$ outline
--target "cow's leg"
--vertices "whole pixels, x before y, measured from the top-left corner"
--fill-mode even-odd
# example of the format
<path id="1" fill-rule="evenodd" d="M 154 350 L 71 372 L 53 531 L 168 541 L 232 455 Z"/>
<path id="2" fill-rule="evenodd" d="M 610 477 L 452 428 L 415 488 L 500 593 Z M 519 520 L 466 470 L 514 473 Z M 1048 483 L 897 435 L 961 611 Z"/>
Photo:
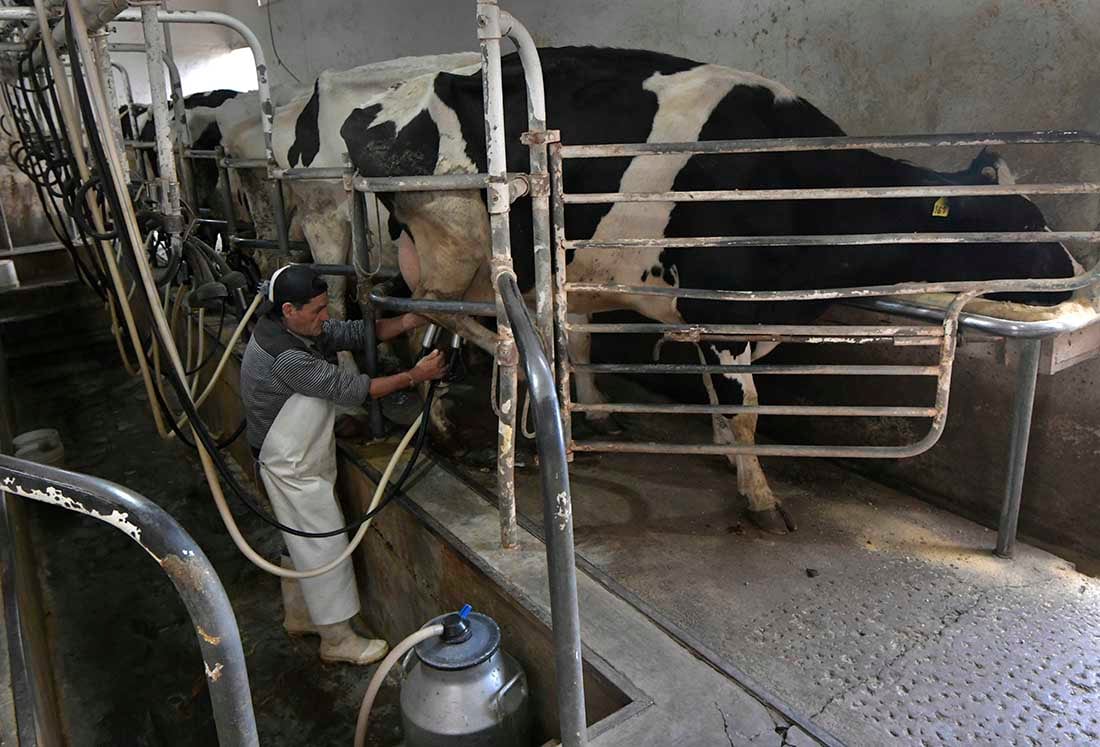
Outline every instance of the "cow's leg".
<path id="1" fill-rule="evenodd" d="M 595 383 L 595 375 L 587 371 L 576 371 L 572 376 L 576 386 L 577 402 L 583 404 L 603 404 L 606 399 Z M 574 364 L 588 364 L 591 360 L 591 333 L 574 331 L 569 333 L 568 345 L 570 361 Z M 616 434 L 622 431 L 610 413 L 604 412 L 586 412 L 585 417 L 588 424 L 598 433 L 609 434 Z M 568 314 L 568 321 L 572 324 L 588 323 L 590 316 L 585 314 Z"/>
<path id="2" fill-rule="evenodd" d="M 763 530 L 775 534 L 785 534 L 795 529 L 772 490 L 756 455 L 738 454 L 727 457 L 737 471 L 738 491 L 749 503 L 749 516 L 753 523 Z M 756 413 L 740 413 L 732 416 L 712 415 L 715 443 L 754 445 L 758 417 Z M 741 402 L 746 405 L 758 405 L 759 401 L 753 377 L 748 374 L 724 374 L 727 378 L 737 382 L 741 390 Z M 725 365 L 747 365 L 752 359 L 751 345 L 746 345 L 746 349 L 739 356 L 733 356 L 730 352 L 714 350 L 720 362 Z M 718 404 L 719 400 L 710 375 L 704 373 L 703 380 L 711 404 Z M 706 363 L 706 357 L 700 349 L 700 361 Z"/>

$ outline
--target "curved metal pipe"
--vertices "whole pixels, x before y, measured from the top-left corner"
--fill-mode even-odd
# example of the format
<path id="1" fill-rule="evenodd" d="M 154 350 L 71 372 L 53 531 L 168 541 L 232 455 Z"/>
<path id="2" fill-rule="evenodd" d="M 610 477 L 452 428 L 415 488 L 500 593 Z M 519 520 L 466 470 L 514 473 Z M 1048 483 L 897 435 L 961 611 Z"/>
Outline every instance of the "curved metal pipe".
<path id="1" fill-rule="evenodd" d="M 180 595 L 194 624 L 204 664 L 220 744 L 245 747 L 259 745 L 243 650 L 232 607 L 217 574 L 202 550 L 173 517 L 148 499 L 124 487 L 104 480 L 0 454 L 0 479 L 6 492 L 90 516 L 111 526 L 130 537 L 162 567 Z"/>

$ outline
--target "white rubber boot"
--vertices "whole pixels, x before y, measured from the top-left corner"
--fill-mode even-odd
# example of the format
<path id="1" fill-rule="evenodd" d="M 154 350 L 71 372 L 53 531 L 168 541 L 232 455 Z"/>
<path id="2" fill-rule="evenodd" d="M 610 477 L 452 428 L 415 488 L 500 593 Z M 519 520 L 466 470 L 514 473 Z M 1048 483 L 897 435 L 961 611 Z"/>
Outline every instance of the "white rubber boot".
<path id="1" fill-rule="evenodd" d="M 326 662 L 340 662 L 361 665 L 371 664 L 383 658 L 389 650 L 388 644 L 383 640 L 364 638 L 355 633 L 347 620 L 340 623 L 316 626 L 316 630 L 321 637 L 320 658 Z"/>

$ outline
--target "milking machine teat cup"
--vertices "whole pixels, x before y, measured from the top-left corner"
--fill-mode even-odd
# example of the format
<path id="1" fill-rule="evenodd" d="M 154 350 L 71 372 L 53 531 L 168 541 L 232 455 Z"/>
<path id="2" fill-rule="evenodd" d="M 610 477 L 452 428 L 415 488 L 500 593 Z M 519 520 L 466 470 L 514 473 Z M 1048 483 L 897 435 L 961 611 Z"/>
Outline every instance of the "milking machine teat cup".
<path id="1" fill-rule="evenodd" d="M 501 649 L 501 629 L 491 617 L 473 611 L 466 604 L 460 611 L 438 616 L 397 645 L 375 673 L 364 700 L 357 731 L 357 745 L 364 736 L 374 695 L 391 666 L 401 658 L 401 678 L 400 707 L 405 747 L 527 747 L 532 739 L 528 684 L 525 672 L 514 658 Z"/>

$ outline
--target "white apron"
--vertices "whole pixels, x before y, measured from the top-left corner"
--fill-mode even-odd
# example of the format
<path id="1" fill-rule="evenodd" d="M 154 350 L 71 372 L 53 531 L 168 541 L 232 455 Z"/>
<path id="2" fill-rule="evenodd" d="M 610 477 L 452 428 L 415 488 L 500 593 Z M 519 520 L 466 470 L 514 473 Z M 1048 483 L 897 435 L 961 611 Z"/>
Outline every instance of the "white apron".
<path id="1" fill-rule="evenodd" d="M 268 433 L 259 454 L 260 474 L 276 516 L 281 523 L 305 531 L 314 532 L 327 531 L 344 525 L 345 521 L 334 491 L 337 473 L 334 427 L 335 405 L 327 400 L 294 393 L 283 406 Z M 317 577 L 299 580 L 312 621 L 316 626 L 346 621 L 359 611 L 360 604 L 351 557 L 334 569 Z M 332 561 L 347 547 L 348 540 L 345 534 L 327 538 L 306 538 L 284 533 L 285 543 L 296 569 L 307 570 L 322 566 Z"/>

